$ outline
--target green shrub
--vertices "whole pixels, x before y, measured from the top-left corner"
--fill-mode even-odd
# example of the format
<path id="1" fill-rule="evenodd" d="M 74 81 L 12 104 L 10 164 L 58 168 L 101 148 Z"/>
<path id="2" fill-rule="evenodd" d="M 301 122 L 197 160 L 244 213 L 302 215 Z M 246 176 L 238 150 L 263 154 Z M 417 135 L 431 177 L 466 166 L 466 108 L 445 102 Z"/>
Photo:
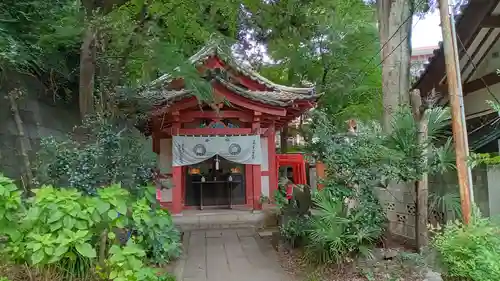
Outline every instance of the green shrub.
<path id="1" fill-rule="evenodd" d="M 2 251 L 16 264 L 27 264 L 41 268 L 58 268 L 66 281 L 74 278 L 85 279 L 94 273 L 92 269 L 98 260 L 97 248 L 102 255 L 98 257 L 102 261 L 106 258 L 105 254 L 110 246 L 118 243 L 114 230 L 135 229 L 139 234 L 135 237 L 146 250 L 141 249 L 144 259 L 148 256 L 155 260 L 162 258 L 168 261 L 180 254 L 180 236 L 174 228 L 170 215 L 167 211 L 153 209 L 146 198 L 135 201 L 128 191 L 116 185 L 98 189 L 95 196 L 82 195 L 82 193 L 72 188 L 60 189 L 49 186 L 43 186 L 39 189 L 33 190 L 34 196 L 22 203 L 21 194 L 11 180 L 0 176 L 0 234 L 6 238 Z M 135 279 L 139 280 L 158 280 L 156 279 Z M 127 206 L 133 206 L 131 211 Z"/>
<path id="2" fill-rule="evenodd" d="M 284 222 L 279 228 L 281 237 L 293 247 L 299 246 L 301 242 L 303 242 L 306 237 L 307 232 L 309 228 L 309 216 L 293 216 Z"/>
<path id="3" fill-rule="evenodd" d="M 364 202 L 357 208 L 348 211 L 343 201 L 331 196 L 331 192 L 324 190 L 317 194 L 314 199 L 315 208 L 311 221 L 307 237 L 306 256 L 310 261 L 318 263 L 339 263 L 356 254 L 369 255 L 371 246 L 381 237 L 383 230 L 383 216 L 378 214 L 368 202 L 363 206 Z"/>
<path id="4" fill-rule="evenodd" d="M 431 244 L 433 249 L 437 252 L 437 260 L 442 268 L 444 275 L 453 278 L 474 281 L 481 281 L 500 280 L 500 259 L 497 257 L 500 252 L 500 226 L 488 219 L 484 218 L 473 218 L 469 224 L 465 225 L 457 221 L 451 222 L 445 225 L 442 231 L 438 230 Z"/>
<path id="5" fill-rule="evenodd" d="M 135 196 L 142 196 L 143 189 L 139 188 L 151 181 L 156 159 L 147 140 L 134 129 L 121 126 L 99 116 L 94 116 L 85 120 L 83 127 L 77 128 L 78 132 L 77 137 L 71 135 L 65 138 L 58 139 L 51 137 L 41 140 L 42 149 L 38 152 L 35 172 L 37 185 L 49 184 L 54 186 L 75 188 L 87 194 L 95 195 L 98 188 L 118 182 Z"/>
<path id="6" fill-rule="evenodd" d="M 142 199 L 134 203 L 132 209 L 133 228 L 136 232 L 138 241 L 147 252 L 152 262 L 159 264 L 166 263 L 180 256 L 181 252 L 180 233 L 174 225 L 171 216 L 169 212 L 161 209 L 156 210 L 152 210 L 146 200 Z"/>
<path id="7" fill-rule="evenodd" d="M 104 272 L 100 272 L 100 276 L 102 280 L 125 281 L 175 281 L 175 278 L 171 275 L 167 273 L 162 273 L 158 270 L 147 266 L 143 263 L 146 253 L 140 245 L 134 243 L 133 240 L 129 240 L 126 245 L 122 247 L 117 245 L 112 246 L 109 251 L 109 257 L 106 261 L 107 268 Z"/>

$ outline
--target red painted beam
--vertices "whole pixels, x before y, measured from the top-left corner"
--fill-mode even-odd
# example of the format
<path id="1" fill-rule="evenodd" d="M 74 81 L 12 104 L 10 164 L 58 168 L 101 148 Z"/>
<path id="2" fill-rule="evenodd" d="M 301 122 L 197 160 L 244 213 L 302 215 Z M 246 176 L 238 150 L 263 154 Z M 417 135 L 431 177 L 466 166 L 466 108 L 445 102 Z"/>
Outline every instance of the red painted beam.
<path id="1" fill-rule="evenodd" d="M 230 118 L 236 118 L 243 122 L 252 122 L 252 114 L 244 112 L 235 110 L 221 110 L 220 112 L 210 111 L 197 111 L 181 112 L 181 116 L 183 120 L 186 119 L 190 120 L 195 119 L 216 119 L 221 118 L 219 119 Z"/>
<path id="2" fill-rule="evenodd" d="M 191 129 L 185 128 L 183 129 L 179 129 L 179 135 L 241 135 L 252 134 L 252 129 L 250 128 L 193 128 Z"/>
<path id="3" fill-rule="evenodd" d="M 159 116 L 165 114 L 169 112 L 179 111 L 198 106 L 200 106 L 200 104 L 196 98 L 197 97 L 189 97 L 176 102 L 174 104 L 168 105 L 158 106 L 153 109 L 152 114 L 154 116 Z"/>

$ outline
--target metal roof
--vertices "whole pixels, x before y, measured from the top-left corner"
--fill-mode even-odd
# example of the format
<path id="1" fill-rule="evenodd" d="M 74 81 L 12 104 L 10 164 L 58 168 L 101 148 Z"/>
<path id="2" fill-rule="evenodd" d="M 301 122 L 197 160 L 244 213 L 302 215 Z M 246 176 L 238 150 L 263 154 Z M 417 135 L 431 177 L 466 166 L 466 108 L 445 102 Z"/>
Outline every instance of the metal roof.
<path id="1" fill-rule="evenodd" d="M 462 82 L 464 85 L 464 94 L 475 91 L 478 87 L 481 88 L 481 84 L 475 83 L 478 85 L 466 84 L 477 79 L 475 70 L 484 62 L 493 47 L 498 41 L 500 37 L 500 23 L 491 22 L 493 18 L 500 15 L 500 4 L 498 0 L 470 0 L 469 3 L 461 8 L 461 13 L 456 17 L 456 27 L 457 35 L 461 42 L 457 42 L 459 53 Z M 422 74 L 412 88 L 420 90 L 422 96 L 427 96 L 434 87 L 438 93 L 444 94 L 447 90 L 445 82 L 446 78 L 445 68 L 444 53 L 442 42 L 440 42 L 440 48 L 434 50 L 434 55 L 430 60 Z M 499 83 L 494 80 L 487 83 Z M 465 45 L 465 51 L 461 44 Z"/>

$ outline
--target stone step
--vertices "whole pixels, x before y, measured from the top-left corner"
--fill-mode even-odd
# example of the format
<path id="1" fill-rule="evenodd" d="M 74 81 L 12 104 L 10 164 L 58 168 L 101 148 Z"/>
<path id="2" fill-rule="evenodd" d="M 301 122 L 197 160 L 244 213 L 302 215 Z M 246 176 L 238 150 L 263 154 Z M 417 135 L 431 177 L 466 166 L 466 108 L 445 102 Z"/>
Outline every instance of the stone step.
<path id="1" fill-rule="evenodd" d="M 247 228 L 257 228 L 261 227 L 265 219 L 265 215 L 264 212 L 256 211 L 222 211 L 196 211 L 185 212 L 180 215 L 173 216 L 174 224 L 179 227 L 182 231 L 212 229 L 224 229 Z"/>

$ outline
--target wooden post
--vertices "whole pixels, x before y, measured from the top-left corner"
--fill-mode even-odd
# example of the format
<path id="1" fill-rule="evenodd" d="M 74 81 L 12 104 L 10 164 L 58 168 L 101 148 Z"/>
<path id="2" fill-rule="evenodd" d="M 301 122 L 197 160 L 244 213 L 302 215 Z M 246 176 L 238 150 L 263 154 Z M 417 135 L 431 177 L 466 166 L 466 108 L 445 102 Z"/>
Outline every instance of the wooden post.
<path id="1" fill-rule="evenodd" d="M 253 169 L 251 164 L 245 164 L 245 187 L 246 205 L 249 207 L 253 207 Z"/>
<path id="2" fill-rule="evenodd" d="M 455 58 L 455 50 L 453 46 L 452 27 L 451 28 L 450 9 L 448 0 L 440 0 L 440 12 L 443 37 L 447 83 L 452 116 L 452 123 L 453 137 L 455 146 L 457 170 L 463 217 L 465 225 L 469 223 L 471 213 L 470 205 L 471 203 L 469 189 L 469 174 L 467 168 L 467 161 L 466 157 L 468 149 L 465 144 L 466 130 L 462 121 L 460 104 L 463 97 L 459 91 L 459 87 L 458 83 L 462 83 L 457 78 L 457 65 Z"/>
<path id="3" fill-rule="evenodd" d="M 324 163 L 318 160 L 316 163 L 316 174 L 317 180 L 318 182 L 323 180 L 324 178 L 325 180 L 325 167 Z M 318 190 L 320 190 L 324 187 L 323 184 L 318 183 L 317 186 Z"/>
<path id="4" fill-rule="evenodd" d="M 268 159 L 269 181 L 269 198 L 273 199 L 274 193 L 276 189 L 277 191 L 278 186 L 276 158 L 276 143 L 275 139 L 276 135 L 274 122 L 268 129 L 268 135 L 267 133 L 268 141 L 267 143 L 268 147 Z"/>
<path id="5" fill-rule="evenodd" d="M 428 245 L 428 231 L 427 227 L 428 213 L 428 174 L 426 170 L 427 165 L 427 151 L 428 146 L 427 142 L 428 136 L 428 119 L 425 110 L 422 106 L 422 99 L 419 90 L 410 91 L 410 101 L 412 108 L 413 117 L 418 127 L 418 131 L 417 140 L 422 149 L 420 157 L 422 158 L 422 166 L 425 170 L 419 171 L 420 180 L 415 181 L 415 192 L 416 200 L 415 205 L 416 209 L 415 216 L 415 233 L 417 248 L 420 251 Z"/>
<path id="6" fill-rule="evenodd" d="M 182 213 L 183 206 L 182 202 L 183 186 L 183 171 L 182 166 L 172 166 L 172 181 L 173 185 L 172 190 L 172 208 L 171 212 L 174 214 L 178 214 Z M 180 128 L 180 123 L 174 123 L 172 127 L 172 133 L 177 135 Z M 171 147 L 173 148 L 174 143 Z"/>
<path id="7" fill-rule="evenodd" d="M 262 184 L 261 175 L 261 166 L 259 165 L 252 165 L 253 181 L 252 191 L 253 208 L 254 210 L 258 210 L 262 209 L 262 207 L 259 201 L 260 201 L 261 192 L 261 182 Z M 254 111 L 254 116 L 252 124 L 252 133 L 256 134 L 260 134 L 260 121 L 261 121 L 260 117 L 262 113 L 257 111 Z"/>

